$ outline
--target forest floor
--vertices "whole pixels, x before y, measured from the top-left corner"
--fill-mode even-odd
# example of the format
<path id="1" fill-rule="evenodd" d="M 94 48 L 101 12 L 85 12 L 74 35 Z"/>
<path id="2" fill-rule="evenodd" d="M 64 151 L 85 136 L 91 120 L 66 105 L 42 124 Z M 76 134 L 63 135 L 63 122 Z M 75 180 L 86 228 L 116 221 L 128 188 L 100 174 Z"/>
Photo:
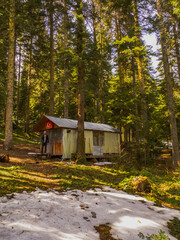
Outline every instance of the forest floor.
<path id="1" fill-rule="evenodd" d="M 9 152 L 10 156 L 10 163 L 0 163 L 0 178 L 1 182 L 0 191 L 0 205 L 4 204 L 0 211 L 0 217 L 3 221 L 0 225 L 0 231 L 4 234 L 0 236 L 0 240 L 14 240 L 15 235 L 17 240 L 34 239 L 84 239 L 101 239 L 106 240 L 121 239 L 125 240 L 140 239 L 137 235 L 140 232 L 152 234 L 152 233 L 163 234 L 158 231 L 162 230 L 172 239 L 176 239 L 169 235 L 167 228 L 167 221 L 176 217 L 180 218 L 179 209 L 180 211 L 180 169 L 175 172 L 156 167 L 144 168 L 140 171 L 134 168 L 128 169 L 128 166 L 108 166 L 78 165 L 70 161 L 62 162 L 58 158 L 41 160 L 34 157 L 28 154 L 30 152 L 39 152 L 39 146 L 17 143 L 12 151 Z M 151 192 L 147 193 L 143 192 L 137 192 L 131 184 L 132 180 L 139 176 L 147 176 L 152 186 Z M 0 144 L 0 154 L 5 153 L 2 148 L 2 144 Z M 177 240 L 180 232 L 175 235 Z M 132 222 L 129 226 L 127 222 Z M 68 232 L 68 228 L 73 230 Z"/>

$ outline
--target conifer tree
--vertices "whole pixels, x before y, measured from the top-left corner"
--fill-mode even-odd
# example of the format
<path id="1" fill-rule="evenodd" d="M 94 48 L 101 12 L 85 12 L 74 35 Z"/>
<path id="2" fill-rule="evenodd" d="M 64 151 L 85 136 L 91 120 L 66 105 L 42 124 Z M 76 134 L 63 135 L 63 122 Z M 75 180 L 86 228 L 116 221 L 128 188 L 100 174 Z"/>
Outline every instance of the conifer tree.
<path id="1" fill-rule="evenodd" d="M 64 117 L 67 118 L 69 117 L 69 104 L 68 102 L 69 98 L 68 93 L 69 93 L 68 89 L 69 87 L 68 70 L 68 60 L 67 53 L 65 53 L 64 66 Z M 68 0 L 64 0 L 63 2 L 64 6 L 63 20 L 64 36 L 64 46 L 66 51 L 67 51 L 68 45 L 68 32 L 67 28 L 68 22 L 67 3 L 65 2 Z"/>
<path id="2" fill-rule="evenodd" d="M 49 17 L 50 35 L 50 96 L 49 111 L 49 115 L 52 116 L 54 115 L 54 18 L 54 1 L 52 0 L 50 0 L 49 7 Z"/>
<path id="3" fill-rule="evenodd" d="M 158 13 L 159 23 L 160 39 L 162 52 L 163 62 L 164 73 L 165 77 L 167 94 L 168 104 L 169 113 L 170 123 L 170 127 L 171 135 L 173 150 L 173 165 L 175 169 L 178 165 L 179 157 L 179 148 L 178 141 L 177 128 L 176 121 L 175 110 L 173 94 L 172 80 L 171 78 L 170 67 L 169 63 L 167 47 L 166 36 L 166 32 L 163 19 L 163 15 L 162 4 L 161 0 L 156 0 L 156 4 Z"/>
<path id="4" fill-rule="evenodd" d="M 10 0 L 9 19 L 9 40 L 8 59 L 8 74 L 7 91 L 6 110 L 5 129 L 5 135 L 4 148 L 7 150 L 11 149 L 13 145 L 13 104 L 14 84 L 14 77 L 15 67 L 14 63 L 15 55 L 14 57 L 15 51 L 15 0 Z"/>
<path id="5" fill-rule="evenodd" d="M 76 3 L 76 25 L 77 23 L 76 32 L 77 54 L 78 58 L 77 67 L 78 87 L 78 140 L 77 144 L 78 152 L 78 160 L 80 161 L 84 161 L 85 159 L 85 149 L 84 130 L 84 55 L 83 57 L 84 51 L 84 26 L 83 7 L 83 3 L 81 0 L 77 0 Z"/>
<path id="6" fill-rule="evenodd" d="M 140 89 L 141 105 L 141 113 L 142 125 L 142 129 L 141 134 L 145 141 L 146 152 L 145 155 L 145 161 L 147 160 L 148 148 L 148 129 L 147 108 L 147 104 L 145 98 L 145 80 L 143 66 L 143 58 L 142 49 L 141 36 L 139 20 L 138 15 L 137 0 L 133 0 L 133 5 L 134 23 L 134 32 L 136 39 L 136 49 L 135 56 L 137 64 L 138 72 L 138 76 Z"/>

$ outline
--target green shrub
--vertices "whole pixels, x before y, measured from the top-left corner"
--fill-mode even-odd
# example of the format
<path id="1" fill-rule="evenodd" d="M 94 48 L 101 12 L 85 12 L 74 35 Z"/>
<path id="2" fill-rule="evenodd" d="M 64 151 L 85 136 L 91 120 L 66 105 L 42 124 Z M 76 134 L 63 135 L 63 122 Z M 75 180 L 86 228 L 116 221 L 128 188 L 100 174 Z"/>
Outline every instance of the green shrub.
<path id="1" fill-rule="evenodd" d="M 179 219 L 176 217 L 172 218 L 174 219 L 169 220 L 169 223 L 168 221 L 167 225 L 169 229 L 170 234 L 178 239 L 180 239 L 180 219 Z"/>
<path id="2" fill-rule="evenodd" d="M 165 236 L 165 231 L 164 233 L 161 229 L 158 234 L 159 235 L 155 234 L 150 234 L 152 235 L 147 234 L 146 236 L 141 232 L 140 231 L 138 235 L 141 239 L 152 240 L 170 240 L 170 239 L 166 234 Z"/>

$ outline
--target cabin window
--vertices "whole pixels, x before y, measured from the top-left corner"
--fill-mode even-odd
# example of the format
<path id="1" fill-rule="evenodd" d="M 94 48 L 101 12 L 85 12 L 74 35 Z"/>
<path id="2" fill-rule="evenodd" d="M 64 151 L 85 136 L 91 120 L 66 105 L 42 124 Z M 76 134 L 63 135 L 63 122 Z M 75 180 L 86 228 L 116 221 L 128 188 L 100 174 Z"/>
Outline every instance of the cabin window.
<path id="1" fill-rule="evenodd" d="M 67 130 L 67 133 L 70 133 L 71 131 L 72 130 Z"/>
<path id="2" fill-rule="evenodd" d="M 103 146 L 104 144 L 104 133 L 102 132 L 93 132 L 93 145 L 96 146 Z"/>

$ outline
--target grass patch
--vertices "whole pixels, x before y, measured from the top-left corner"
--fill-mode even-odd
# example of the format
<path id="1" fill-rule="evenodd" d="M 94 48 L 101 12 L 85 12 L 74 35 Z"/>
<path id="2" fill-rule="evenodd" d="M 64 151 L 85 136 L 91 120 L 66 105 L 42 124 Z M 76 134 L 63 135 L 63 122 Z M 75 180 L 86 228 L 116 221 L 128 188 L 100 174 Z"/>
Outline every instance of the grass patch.
<path id="1" fill-rule="evenodd" d="M 40 138 L 37 134 L 32 132 L 30 135 L 26 134 L 22 129 L 18 128 L 18 129 L 13 130 L 13 143 L 16 144 L 30 144 L 28 145 L 39 144 L 40 142 Z M 4 133 L 5 129 L 1 127 L 0 130 L 0 142 L 3 143 L 4 141 Z"/>
<path id="2" fill-rule="evenodd" d="M 103 224 L 101 225 L 93 227 L 95 228 L 98 233 L 99 231 L 99 239 L 102 240 L 118 240 L 114 238 L 113 239 L 111 232 L 110 234 L 111 227 L 107 224 Z"/>
<path id="3" fill-rule="evenodd" d="M 16 144 L 12 152 L 10 152 L 18 162 L 0 163 L 0 179 L 1 185 L 0 192 L 0 196 L 9 193 L 27 191 L 27 192 L 34 191 L 36 187 L 46 190 L 52 188 L 58 191 L 76 189 L 85 190 L 95 188 L 100 188 L 103 186 L 107 186 L 134 194 L 138 194 L 146 198 L 155 202 L 159 206 L 164 205 L 175 208 L 180 209 L 180 168 L 173 172 L 164 171 L 155 167 L 144 168 L 140 171 L 134 167 L 134 161 L 128 158 L 126 162 L 127 155 L 125 154 L 121 157 L 117 156 L 112 159 L 116 164 L 112 166 L 105 166 L 99 167 L 99 166 L 83 165 L 71 164 L 67 162 L 63 162 L 48 160 L 43 161 L 39 160 L 39 164 L 26 164 L 23 159 L 28 157 L 26 151 L 30 151 L 31 146 L 27 150 L 27 145 L 33 144 L 37 145 L 39 138 L 37 135 L 26 136 L 19 128 L 14 131 L 14 142 Z M 141 192 L 142 193 L 137 192 L 132 183 L 133 179 L 137 179 L 139 176 L 148 178 L 151 186 L 151 191 L 147 193 Z M 0 142 L 3 138 L 3 130 L 1 127 L 0 132 Z"/>
<path id="4" fill-rule="evenodd" d="M 129 176 L 123 179 L 118 185 L 118 189 L 119 189 L 132 193 L 136 194 L 137 193 L 145 197 L 149 200 L 154 201 L 157 206 L 162 206 L 162 204 L 167 206 L 169 207 L 173 207 L 179 209 L 180 209 L 180 174 L 178 169 L 176 172 L 168 172 L 160 170 L 156 168 L 146 168 L 142 170 L 137 172 L 138 171 L 132 171 L 134 170 L 129 171 Z M 133 179 L 137 177 L 138 176 L 143 176 L 147 177 L 150 182 L 151 186 L 151 190 L 150 193 L 138 193 L 133 187 L 132 183 Z"/>
<path id="5" fill-rule="evenodd" d="M 10 164 L 2 163 L 0 165 L 0 182 L 1 180 L 0 196 L 9 193 L 27 191 L 27 192 L 34 191 L 36 187 L 46 190 L 52 188 L 58 191 L 77 189 L 84 190 L 96 188 L 100 188 L 103 186 L 109 186 L 113 188 L 120 189 L 130 193 L 137 194 L 132 185 L 131 182 L 136 176 L 148 176 L 152 188 L 150 193 L 146 193 L 142 192 L 138 194 L 145 197 L 149 200 L 153 201 L 159 206 L 164 205 L 175 208 L 180 209 L 179 183 L 180 175 L 178 172 L 171 173 L 150 169 L 145 169 L 139 172 L 135 170 L 127 171 L 119 170 L 107 167 L 91 166 L 80 165 L 65 163 L 67 162 L 49 161 L 44 162 L 39 161 L 39 164 L 18 164 L 8 163 Z"/>
<path id="6" fill-rule="evenodd" d="M 86 190 L 92 188 L 102 187 L 102 185 L 110 186 L 115 187 L 118 182 L 121 181 L 124 175 L 123 174 L 115 174 L 113 170 L 112 173 L 109 169 L 96 167 L 85 166 L 73 164 L 70 165 L 65 163 L 53 162 L 41 162 L 39 165 L 28 164 L 20 166 L 14 165 L 13 167 L 12 163 L 0 165 L 0 178 L 1 182 L 0 195 L 1 196 L 8 193 L 27 191 L 33 191 L 37 187 L 42 189 L 46 189 L 53 188 L 59 191 L 70 189 L 77 189 Z M 10 164 L 12 166 L 6 166 Z"/>
<path id="7" fill-rule="evenodd" d="M 67 166 L 62 163 L 56 163 L 57 167 L 55 171 L 56 173 L 54 176 L 55 179 L 59 179 L 58 182 L 60 187 L 66 189 L 77 189 L 86 190 L 92 188 L 100 188 L 103 186 L 107 186 L 116 187 L 117 183 L 123 179 L 124 174 L 122 172 L 121 174 L 115 173 L 108 168 L 102 168 L 94 166 L 89 166 L 72 164 Z"/>
<path id="8" fill-rule="evenodd" d="M 55 186 L 52 180 L 47 178 L 46 177 L 46 176 L 40 172 L 30 170 L 27 166 L 16 166 L 6 167 L 0 166 L 0 179 L 1 181 L 0 196 L 16 192 L 21 192 L 25 191 L 29 192 L 33 191 L 38 187 L 42 189 L 47 189 L 53 186 L 54 187 Z"/>
<path id="9" fill-rule="evenodd" d="M 152 235 L 148 234 L 146 236 L 142 233 L 141 232 L 137 235 L 142 239 L 151 240 L 170 240 L 170 239 L 166 234 L 165 236 L 165 231 L 164 233 L 161 229 L 158 234 L 150 234 Z"/>

